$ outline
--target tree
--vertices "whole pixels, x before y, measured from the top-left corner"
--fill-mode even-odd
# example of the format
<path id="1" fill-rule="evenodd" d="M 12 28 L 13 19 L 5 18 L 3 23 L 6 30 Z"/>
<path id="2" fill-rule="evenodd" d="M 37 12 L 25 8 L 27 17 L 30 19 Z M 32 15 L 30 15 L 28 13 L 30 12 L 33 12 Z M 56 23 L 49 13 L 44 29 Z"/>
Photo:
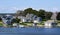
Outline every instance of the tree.
<path id="1" fill-rule="evenodd" d="M 0 16 L 0 21 L 2 21 L 2 18 Z"/>
<path id="2" fill-rule="evenodd" d="M 29 8 L 25 9 L 22 13 L 19 9 L 17 12 L 18 12 L 17 15 L 24 14 L 25 17 L 29 12 L 29 14 L 33 14 L 39 17 L 42 17 L 42 19 L 50 19 L 50 18 L 52 14 L 52 12 L 48 12 L 42 9 L 41 9 L 38 11 L 31 8 Z"/>
<path id="3" fill-rule="evenodd" d="M 57 17 L 57 20 L 60 20 L 60 12 L 58 12 L 57 15 L 56 19 Z"/>
<path id="4" fill-rule="evenodd" d="M 43 18 L 44 20 L 45 18 L 45 10 L 40 9 L 38 13 L 38 16 Z"/>
<path id="5" fill-rule="evenodd" d="M 27 13 L 37 15 L 38 13 L 39 12 L 31 8 L 28 8 L 24 10 L 24 14 L 26 15 Z"/>
<path id="6" fill-rule="evenodd" d="M 51 19 L 51 17 L 53 13 L 51 12 L 45 12 L 45 17 L 47 20 Z"/>
<path id="7" fill-rule="evenodd" d="M 19 25 L 20 20 L 21 19 L 15 18 L 11 20 L 13 21 L 10 23 L 18 23 Z"/>
<path id="8" fill-rule="evenodd" d="M 32 8 L 28 8 L 24 10 L 24 11 L 25 16 L 28 12 L 29 14 L 32 13 L 33 9 Z"/>

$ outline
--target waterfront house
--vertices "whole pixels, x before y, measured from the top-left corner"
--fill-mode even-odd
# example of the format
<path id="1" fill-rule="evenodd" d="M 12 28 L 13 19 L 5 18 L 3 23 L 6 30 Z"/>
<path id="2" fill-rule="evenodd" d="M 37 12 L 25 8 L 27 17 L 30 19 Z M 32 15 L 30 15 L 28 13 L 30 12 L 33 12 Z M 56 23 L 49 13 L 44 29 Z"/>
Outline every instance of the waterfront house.
<path id="1" fill-rule="evenodd" d="M 31 14 L 28 13 L 26 16 L 18 16 L 18 19 L 20 19 L 22 23 L 23 22 L 32 22 L 36 21 L 38 23 L 42 21 L 42 18 L 40 17 L 35 16 L 37 15 Z"/>
<path id="2" fill-rule="evenodd" d="M 55 20 L 49 20 L 44 23 L 45 27 L 53 27 L 57 25 L 58 24 L 53 21 Z"/>
<path id="3" fill-rule="evenodd" d="M 19 18 L 21 22 L 27 22 L 27 18 L 23 16 L 18 16 L 18 20 Z"/>
<path id="4" fill-rule="evenodd" d="M 33 18 L 33 22 L 39 23 L 43 20 L 42 19 L 41 17 L 37 17 L 36 14 Z"/>
<path id="5" fill-rule="evenodd" d="M 38 26 L 36 25 L 42 21 L 42 18 L 40 17 L 35 16 L 37 17 L 35 17 L 34 15 L 33 22 L 33 26 Z"/>
<path id="6" fill-rule="evenodd" d="M 38 23 L 42 21 L 42 18 L 40 17 L 35 16 L 37 15 L 31 14 L 28 13 L 26 16 L 20 16 L 22 15 L 18 16 L 18 18 L 19 20 L 20 18 L 21 22 L 32 22 L 36 21 Z"/>
<path id="7" fill-rule="evenodd" d="M 13 16 L 11 15 L 5 15 L 1 17 L 4 24 L 6 24 L 10 25 L 13 18 Z"/>

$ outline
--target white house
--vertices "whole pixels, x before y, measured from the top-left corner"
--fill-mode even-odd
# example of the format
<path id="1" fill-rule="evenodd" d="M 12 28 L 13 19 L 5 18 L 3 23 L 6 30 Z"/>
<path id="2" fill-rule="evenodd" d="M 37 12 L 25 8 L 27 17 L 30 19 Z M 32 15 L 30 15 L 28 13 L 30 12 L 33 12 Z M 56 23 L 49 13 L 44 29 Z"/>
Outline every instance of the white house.
<path id="1" fill-rule="evenodd" d="M 58 24 L 53 21 L 55 20 L 49 20 L 44 23 L 45 28 L 53 27 L 57 25 Z"/>
<path id="2" fill-rule="evenodd" d="M 27 18 L 23 16 L 18 16 L 18 17 L 21 21 L 22 22 L 27 22 Z"/>
<path id="3" fill-rule="evenodd" d="M 57 25 L 57 24 L 56 20 L 57 22 L 56 18 L 57 14 L 56 12 L 54 13 L 53 14 L 51 17 L 52 20 L 49 20 L 45 22 L 45 27 L 53 27 Z"/>

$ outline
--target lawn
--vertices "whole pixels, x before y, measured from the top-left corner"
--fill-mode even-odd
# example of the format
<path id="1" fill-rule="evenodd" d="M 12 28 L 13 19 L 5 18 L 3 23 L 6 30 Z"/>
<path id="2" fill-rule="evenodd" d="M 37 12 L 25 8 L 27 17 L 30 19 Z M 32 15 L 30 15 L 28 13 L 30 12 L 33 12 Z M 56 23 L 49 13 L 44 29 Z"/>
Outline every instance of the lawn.
<path id="1" fill-rule="evenodd" d="M 1 24 L 0 22 L 0 26 L 3 26 L 2 22 Z"/>
<path id="2" fill-rule="evenodd" d="M 57 23 L 60 23 L 60 20 L 57 20 Z"/>
<path id="3" fill-rule="evenodd" d="M 20 25 L 29 26 L 33 26 L 33 22 L 23 22 L 25 23 L 20 23 Z M 44 25 L 44 22 L 46 21 L 43 21 L 37 24 L 38 25 Z M 3 26 L 3 24 L 1 20 L 0 22 L 0 26 Z"/>
<path id="4" fill-rule="evenodd" d="M 33 23 L 31 22 L 22 22 L 24 23 L 20 23 L 20 25 L 29 26 L 33 26 Z M 43 21 L 39 23 L 36 24 L 40 26 L 41 24 L 43 26 L 45 21 Z"/>

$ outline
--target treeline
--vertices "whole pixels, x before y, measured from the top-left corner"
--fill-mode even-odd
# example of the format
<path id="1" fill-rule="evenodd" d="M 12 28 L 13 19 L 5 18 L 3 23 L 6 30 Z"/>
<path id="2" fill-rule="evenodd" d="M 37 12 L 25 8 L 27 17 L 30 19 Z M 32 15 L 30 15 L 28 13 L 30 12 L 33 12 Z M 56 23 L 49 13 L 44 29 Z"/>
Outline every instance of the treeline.
<path id="1" fill-rule="evenodd" d="M 43 20 L 49 20 L 51 17 L 53 13 L 51 12 L 46 11 L 42 9 L 41 9 L 38 11 L 31 8 L 28 8 L 23 11 L 19 10 L 17 11 L 17 15 L 21 15 L 26 16 L 27 13 L 37 15 L 35 16 L 42 17 Z"/>
<path id="2" fill-rule="evenodd" d="M 21 16 L 26 16 L 27 13 L 33 14 L 39 17 L 42 17 L 43 20 L 50 20 L 52 15 L 53 15 L 53 12 L 42 10 L 44 9 L 41 9 L 38 11 L 31 8 L 26 8 L 28 9 L 23 10 L 25 11 L 19 10 L 18 9 L 16 15 L 18 16 L 23 15 Z M 60 20 L 60 12 L 57 12 L 57 14 L 56 19 L 59 20 Z M 0 20 L 3 20 L 1 18 L 0 16 Z"/>

